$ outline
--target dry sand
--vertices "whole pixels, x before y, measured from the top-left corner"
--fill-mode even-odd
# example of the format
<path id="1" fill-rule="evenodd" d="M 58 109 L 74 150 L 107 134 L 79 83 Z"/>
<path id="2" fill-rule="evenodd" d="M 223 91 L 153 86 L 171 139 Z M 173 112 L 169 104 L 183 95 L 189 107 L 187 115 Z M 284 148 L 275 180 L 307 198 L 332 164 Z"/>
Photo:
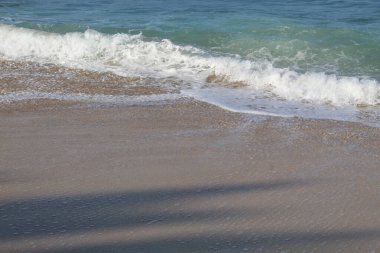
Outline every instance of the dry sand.
<path id="1" fill-rule="evenodd" d="M 247 252 L 380 252 L 380 129 L 350 123 L 329 121 L 275 118 L 235 114 L 198 102 L 185 101 L 167 105 L 114 108 L 59 108 L 0 113 L 0 252 L 102 253 L 129 252 L 137 253 L 158 252 L 162 253 Z"/>

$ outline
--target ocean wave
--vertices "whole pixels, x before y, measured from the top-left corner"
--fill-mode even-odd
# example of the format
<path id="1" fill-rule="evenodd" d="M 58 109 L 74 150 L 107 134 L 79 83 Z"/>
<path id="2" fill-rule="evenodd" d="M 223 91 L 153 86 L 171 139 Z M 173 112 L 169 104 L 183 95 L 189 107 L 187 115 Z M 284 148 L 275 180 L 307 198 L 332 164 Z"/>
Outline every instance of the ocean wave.
<path id="1" fill-rule="evenodd" d="M 112 35 L 103 34 L 93 30 L 87 30 L 83 32 L 60 34 L 44 32 L 8 25 L 0 25 L 0 57 L 15 60 L 24 60 L 58 64 L 69 67 L 100 71 L 111 71 L 116 74 L 126 76 L 137 75 L 159 77 L 175 77 L 185 81 L 198 88 L 207 84 L 208 77 L 213 76 L 225 83 L 234 83 L 238 82 L 252 89 L 269 92 L 275 97 L 288 100 L 301 101 L 320 104 L 331 104 L 336 106 L 355 105 L 380 105 L 380 85 L 378 81 L 368 78 L 341 76 L 331 74 L 312 72 L 300 73 L 290 69 L 274 67 L 272 62 L 256 60 L 245 60 L 236 56 L 217 56 L 195 47 L 176 45 L 168 40 L 152 41 L 145 38 L 141 35 L 116 34 Z"/>

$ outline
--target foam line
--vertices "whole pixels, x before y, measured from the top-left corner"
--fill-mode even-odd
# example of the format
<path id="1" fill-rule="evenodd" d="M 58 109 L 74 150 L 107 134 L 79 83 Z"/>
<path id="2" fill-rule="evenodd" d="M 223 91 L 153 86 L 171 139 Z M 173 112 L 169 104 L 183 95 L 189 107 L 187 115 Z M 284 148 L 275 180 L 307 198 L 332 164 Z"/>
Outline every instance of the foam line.
<path id="1" fill-rule="evenodd" d="M 170 40 L 148 41 L 141 35 L 116 34 L 112 35 L 103 34 L 93 30 L 88 30 L 83 33 L 77 33 L 57 34 L 44 32 L 7 25 L 0 25 L 0 57 L 15 60 L 26 60 L 59 64 L 66 66 L 99 71 L 111 71 L 120 75 L 138 75 L 160 77 L 175 77 L 185 81 L 194 86 L 198 87 L 204 85 L 208 76 L 214 75 L 226 82 L 240 82 L 248 86 L 252 89 L 269 91 L 275 96 L 294 101 L 305 101 L 320 104 L 331 104 L 336 106 L 355 105 L 380 105 L 380 84 L 375 80 L 367 78 L 340 76 L 329 74 L 312 72 L 300 73 L 284 68 L 276 68 L 269 62 L 244 60 L 237 57 L 230 57 L 214 56 L 209 53 L 191 46 L 182 46 L 173 44 Z"/>

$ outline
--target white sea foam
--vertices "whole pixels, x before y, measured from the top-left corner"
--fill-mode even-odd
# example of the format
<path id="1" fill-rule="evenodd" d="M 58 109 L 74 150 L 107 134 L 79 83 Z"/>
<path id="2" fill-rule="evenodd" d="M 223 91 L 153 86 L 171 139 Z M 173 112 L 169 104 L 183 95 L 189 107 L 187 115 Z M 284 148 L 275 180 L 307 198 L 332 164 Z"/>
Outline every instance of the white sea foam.
<path id="1" fill-rule="evenodd" d="M 101 71 L 111 71 L 120 75 L 139 75 L 159 77 L 175 77 L 186 81 L 195 86 L 200 87 L 205 84 L 207 76 L 212 75 L 220 76 L 225 82 L 242 82 L 254 90 L 270 92 L 273 96 L 295 101 L 303 101 L 320 104 L 331 104 L 336 106 L 355 105 L 380 105 L 380 85 L 376 80 L 354 77 L 349 77 L 330 75 L 323 73 L 300 73 L 287 69 L 276 68 L 270 62 L 264 62 L 244 60 L 237 57 L 229 57 L 215 56 L 194 47 L 176 45 L 168 40 L 156 41 L 146 41 L 142 35 L 133 35 L 123 34 L 107 35 L 91 30 L 81 33 L 54 34 L 7 25 L 0 25 L 0 57 L 16 60 L 27 60 L 60 64 L 66 66 Z"/>

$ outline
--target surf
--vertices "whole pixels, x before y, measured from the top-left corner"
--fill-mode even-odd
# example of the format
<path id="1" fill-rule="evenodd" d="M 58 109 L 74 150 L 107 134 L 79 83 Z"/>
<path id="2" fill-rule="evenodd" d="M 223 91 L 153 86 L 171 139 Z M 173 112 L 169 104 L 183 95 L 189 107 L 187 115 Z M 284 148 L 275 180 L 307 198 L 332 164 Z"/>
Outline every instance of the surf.
<path id="1" fill-rule="evenodd" d="M 0 28 L 0 56 L 7 59 L 22 61 L 34 61 L 42 63 L 52 63 L 69 67 L 85 69 L 94 71 L 111 71 L 117 75 L 132 76 L 174 77 L 185 80 L 195 88 L 200 88 L 208 83 L 210 76 L 216 76 L 225 84 L 238 82 L 251 89 L 269 92 L 275 97 L 292 101 L 302 101 L 319 104 L 329 104 L 337 106 L 353 105 L 358 106 L 380 104 L 380 85 L 376 80 L 368 78 L 353 77 L 314 72 L 300 73 L 290 69 L 274 67 L 271 62 L 246 60 L 236 56 L 216 56 L 204 50 L 191 46 L 177 45 L 166 39 L 154 41 L 146 39 L 143 35 L 116 34 L 110 35 L 101 33 L 94 30 L 87 30 L 83 33 L 78 32 L 62 34 L 50 33 L 2 24 Z"/>

